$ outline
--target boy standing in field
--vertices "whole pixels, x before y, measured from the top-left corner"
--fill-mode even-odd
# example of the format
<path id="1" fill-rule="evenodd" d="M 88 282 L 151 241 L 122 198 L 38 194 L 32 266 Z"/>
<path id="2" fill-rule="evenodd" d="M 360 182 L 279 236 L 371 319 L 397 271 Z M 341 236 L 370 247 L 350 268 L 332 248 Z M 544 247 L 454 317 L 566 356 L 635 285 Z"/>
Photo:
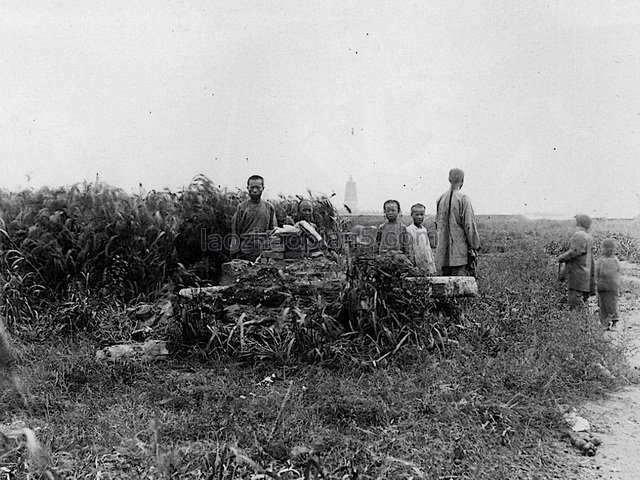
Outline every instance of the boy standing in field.
<path id="1" fill-rule="evenodd" d="M 614 330 L 619 319 L 618 298 L 621 292 L 620 279 L 620 263 L 616 255 L 616 241 L 611 238 L 607 238 L 602 243 L 603 256 L 598 259 L 596 263 L 596 277 L 597 293 L 599 308 L 599 314 L 601 322 L 605 327 Z"/>
<path id="2" fill-rule="evenodd" d="M 580 214 L 575 216 L 577 230 L 570 239 L 570 248 L 558 257 L 558 262 L 566 264 L 564 274 L 567 280 L 568 294 L 568 303 L 570 309 L 581 308 L 585 307 L 589 296 L 595 294 L 595 269 L 592 252 L 593 241 L 592 236 L 588 233 L 591 223 L 590 216 Z"/>
<path id="3" fill-rule="evenodd" d="M 383 205 L 384 213 L 387 221 L 378 227 L 376 238 L 376 253 L 381 254 L 388 252 L 397 252 L 406 255 L 408 259 L 412 259 L 412 244 L 411 239 L 404 224 L 398 221 L 400 213 L 400 203 L 396 200 L 387 200 Z"/>
<path id="4" fill-rule="evenodd" d="M 411 216 L 414 222 L 406 229 L 412 240 L 415 265 L 424 272 L 429 275 L 436 275 L 436 269 L 427 229 L 423 225 L 426 209 L 424 205 L 417 203 L 411 207 Z"/>

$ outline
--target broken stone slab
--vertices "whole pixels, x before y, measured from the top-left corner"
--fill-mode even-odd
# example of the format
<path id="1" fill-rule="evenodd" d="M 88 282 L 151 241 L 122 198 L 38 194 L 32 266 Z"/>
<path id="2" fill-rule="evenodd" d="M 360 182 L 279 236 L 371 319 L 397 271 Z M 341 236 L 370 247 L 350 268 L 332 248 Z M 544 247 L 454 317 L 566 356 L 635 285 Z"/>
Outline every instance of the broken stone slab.
<path id="1" fill-rule="evenodd" d="M 475 278 L 470 276 L 425 276 L 423 277 L 406 277 L 403 281 L 403 285 L 407 288 L 422 287 L 431 291 L 431 296 L 435 298 L 472 297 L 478 296 L 478 286 Z"/>
<path id="2" fill-rule="evenodd" d="M 120 344 L 102 348 L 96 352 L 96 360 L 100 361 L 113 362 L 125 360 L 138 360 L 144 362 L 160 360 L 165 358 L 169 354 L 165 341 L 157 340 L 149 340 L 143 343 Z"/>
<path id="3" fill-rule="evenodd" d="M 208 296 L 213 297 L 231 288 L 233 285 L 218 285 L 220 286 L 200 287 L 184 288 L 179 291 L 178 295 L 185 298 L 189 298 L 189 299 L 201 296 Z"/>
<path id="4" fill-rule="evenodd" d="M 478 286 L 474 277 L 452 277 L 434 276 L 432 277 L 406 277 L 403 281 L 404 288 L 420 288 L 430 292 L 432 297 L 437 298 L 474 297 L 478 295 Z M 290 278 L 289 282 L 285 282 L 290 290 L 296 290 L 306 287 L 321 289 L 332 289 L 346 287 L 346 277 L 342 275 L 335 275 L 335 273 L 328 273 L 335 278 L 319 279 L 308 275 L 309 278 Z M 178 292 L 179 296 L 190 299 L 201 296 L 214 297 L 224 293 L 228 293 L 231 288 L 241 288 L 247 290 L 254 290 L 260 294 L 265 288 L 248 284 L 236 285 L 224 285 L 207 287 L 187 288 L 182 289 Z"/>
<path id="5" fill-rule="evenodd" d="M 414 277 L 406 277 L 403 281 L 405 288 L 423 288 L 431 292 L 432 297 L 437 298 L 474 297 L 478 295 L 478 286 L 475 278 L 470 276 L 416 276 Z M 234 260 L 222 265 L 224 280 L 219 287 L 205 287 L 201 289 L 182 289 L 179 294 L 191 298 L 199 293 L 214 295 L 223 291 L 225 286 L 237 285 L 240 273 L 247 268 L 252 264 Z M 335 287 L 337 281 L 346 287 L 346 275 L 341 272 L 316 270 L 311 268 L 299 272 L 305 277 L 316 280 L 313 286 L 321 288 L 325 285 Z M 285 272 L 281 274 L 282 280 L 292 289 L 303 286 L 304 280 L 300 279 L 289 286 L 290 278 L 287 276 L 294 273 L 285 268 Z M 313 266 L 312 262 L 309 267 Z"/>
<path id="6" fill-rule="evenodd" d="M 575 411 L 570 411 L 572 412 L 567 413 L 563 416 L 565 420 L 571 429 L 575 432 L 585 432 L 590 430 L 590 423 L 584 418 L 578 415 Z"/>
<path id="7" fill-rule="evenodd" d="M 182 288 L 177 294 L 184 298 L 190 299 L 200 297 L 215 297 L 224 294 L 227 296 L 233 292 L 241 291 L 245 292 L 252 291 L 256 293 L 256 297 L 282 290 L 283 292 L 287 290 L 296 291 L 306 288 L 313 288 L 321 291 L 326 289 L 333 290 L 346 286 L 346 275 L 329 272 L 329 273 L 334 278 L 319 278 L 307 273 L 304 276 L 300 273 L 288 274 L 283 281 L 285 286 L 272 285 L 268 287 L 257 285 L 253 285 L 249 282 L 236 283 L 233 285 L 225 285 L 205 287 Z"/>

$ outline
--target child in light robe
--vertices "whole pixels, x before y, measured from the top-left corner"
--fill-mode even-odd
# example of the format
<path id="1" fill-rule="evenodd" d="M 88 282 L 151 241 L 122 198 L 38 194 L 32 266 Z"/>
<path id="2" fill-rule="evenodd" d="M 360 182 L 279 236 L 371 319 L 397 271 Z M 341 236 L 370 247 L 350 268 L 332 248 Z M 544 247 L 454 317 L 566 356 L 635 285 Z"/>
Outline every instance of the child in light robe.
<path id="1" fill-rule="evenodd" d="M 424 205 L 417 203 L 411 207 L 411 216 L 414 222 L 406 229 L 412 239 L 413 247 L 413 259 L 416 266 L 427 275 L 435 275 L 437 271 L 434 260 L 427 229 L 423 225 L 426 209 Z"/>
<path id="2" fill-rule="evenodd" d="M 602 246 L 603 256 L 599 258 L 596 263 L 596 282 L 600 321 L 608 329 L 615 330 L 619 319 L 618 298 L 621 292 L 620 281 L 620 263 L 616 255 L 616 243 L 614 239 L 609 238 L 602 241 Z"/>

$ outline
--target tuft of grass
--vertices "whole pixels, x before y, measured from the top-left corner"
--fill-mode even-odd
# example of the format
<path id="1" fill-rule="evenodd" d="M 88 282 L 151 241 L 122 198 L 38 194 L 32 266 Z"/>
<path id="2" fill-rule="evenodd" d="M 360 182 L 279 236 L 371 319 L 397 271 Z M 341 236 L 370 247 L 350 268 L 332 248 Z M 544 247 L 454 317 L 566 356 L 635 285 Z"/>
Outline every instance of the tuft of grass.
<path id="1" fill-rule="evenodd" d="M 208 366 L 176 358 L 163 365 L 103 365 L 92 362 L 93 347 L 80 341 L 39 347 L 30 389 L 37 400 L 32 426 L 51 453 L 52 468 L 69 478 L 138 476 L 148 478 L 243 478 L 268 474 L 288 478 L 319 478 L 322 471 L 326 478 L 433 478 L 452 476 L 475 478 L 529 478 L 565 471 L 549 460 L 559 458 L 556 445 L 561 414 L 550 400 L 546 402 L 528 394 L 512 394 L 500 381 L 500 365 L 492 364 L 489 376 L 469 371 L 469 360 L 460 353 L 439 358 L 425 351 L 397 359 L 386 368 L 364 371 L 357 369 L 328 370 L 318 366 L 272 367 L 268 365 L 240 366 L 227 362 Z M 36 348 L 24 347 L 26 360 L 35 362 Z"/>

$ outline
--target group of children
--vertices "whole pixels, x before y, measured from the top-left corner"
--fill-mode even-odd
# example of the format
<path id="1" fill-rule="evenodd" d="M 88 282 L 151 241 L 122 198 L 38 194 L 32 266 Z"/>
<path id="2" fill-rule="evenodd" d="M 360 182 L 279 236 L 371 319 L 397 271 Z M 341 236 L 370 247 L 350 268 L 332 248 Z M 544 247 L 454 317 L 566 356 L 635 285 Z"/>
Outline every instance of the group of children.
<path id="1" fill-rule="evenodd" d="M 438 270 L 431 247 L 431 242 L 427 230 L 423 224 L 427 208 L 423 204 L 417 203 L 411 207 L 412 224 L 407 228 L 399 219 L 401 211 L 400 204 L 397 200 L 387 200 L 383 205 L 386 222 L 378 227 L 376 235 L 376 252 L 380 254 L 391 252 L 399 253 L 404 255 L 426 274 L 435 275 Z M 620 271 L 620 262 L 616 255 L 617 244 L 614 238 L 607 238 L 602 243 L 602 254 L 595 263 L 592 277 L 596 286 L 600 320 L 607 329 L 615 330 L 619 317 L 618 298 L 621 294 Z"/>
<path id="2" fill-rule="evenodd" d="M 398 200 L 387 200 L 383 206 L 386 222 L 379 226 L 376 235 L 376 249 L 377 253 L 397 252 L 406 256 L 420 269 L 428 275 L 435 275 L 437 271 L 427 229 L 423 225 L 426 212 L 426 208 L 423 204 L 417 203 L 411 207 L 411 215 L 413 222 L 408 228 L 399 220 L 401 210 Z"/>
<path id="3" fill-rule="evenodd" d="M 565 264 L 564 268 L 560 269 L 560 281 L 567 281 L 567 301 L 570 309 L 584 309 L 590 296 L 596 294 L 598 299 L 600 321 L 605 328 L 615 330 L 619 319 L 618 298 L 621 294 L 620 269 L 620 263 L 616 255 L 617 244 L 615 239 L 609 238 L 602 241 L 600 257 L 594 263 L 593 252 L 593 239 L 589 231 L 592 222 L 588 215 L 580 214 L 575 216 L 577 230 L 571 237 L 569 248 L 556 258 L 560 264 Z"/>

